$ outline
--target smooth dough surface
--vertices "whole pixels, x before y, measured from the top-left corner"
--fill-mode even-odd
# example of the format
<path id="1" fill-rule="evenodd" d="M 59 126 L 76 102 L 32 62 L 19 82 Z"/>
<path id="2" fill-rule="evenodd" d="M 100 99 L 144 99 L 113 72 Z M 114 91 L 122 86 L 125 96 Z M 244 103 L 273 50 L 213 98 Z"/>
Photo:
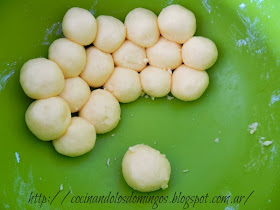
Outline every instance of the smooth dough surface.
<path id="1" fill-rule="evenodd" d="M 29 60 L 25 63 L 21 69 L 20 74 L 20 83 L 26 95 L 34 99 L 41 99 L 59 95 L 62 91 L 64 87 L 64 77 L 62 72 L 56 63 L 47 59 L 43 58 L 37 58 Z"/>
<path id="2" fill-rule="evenodd" d="M 185 65 L 182 65 L 176 69 L 173 73 L 172 78 L 172 82 L 171 93 L 177 98 L 184 101 L 192 101 L 197 99 L 204 93 L 208 86 L 209 82 L 209 77 L 206 71 L 202 71 L 196 70 L 190 68 Z"/>
<path id="3" fill-rule="evenodd" d="M 196 28 L 196 20 L 195 16 L 192 12 L 185 8 L 179 5 L 170 5 L 163 9 L 159 15 L 158 20 L 159 29 L 162 36 L 171 41 L 178 42 L 176 43 L 182 44 L 184 43 L 195 34 Z"/>
<path id="4" fill-rule="evenodd" d="M 26 112 L 25 117 L 26 123 L 31 132 L 37 137 L 42 140 L 47 141 L 53 140 L 61 136 L 65 132 L 69 125 L 71 121 L 71 114 L 70 109 L 68 105 L 62 98 L 58 97 L 52 97 L 45 99 L 40 99 L 33 102 L 28 108 Z"/>
<path id="5" fill-rule="evenodd" d="M 94 40 L 96 36 L 97 29 L 97 25 L 95 17 L 87 10 L 81 8 L 75 7 L 73 7 L 67 11 L 64 17 L 62 22 L 62 26 L 63 34 L 69 39 L 81 45 L 87 45 L 91 44 Z"/>
<path id="6" fill-rule="evenodd" d="M 218 55 L 218 51 L 216 46 L 214 42 L 207 38 L 196 36 L 197 37 L 193 37 L 184 44 L 182 48 L 182 55 L 184 64 L 192 68 L 199 70 L 204 70 L 208 69 L 212 66 L 213 66 L 217 59 Z"/>
<path id="7" fill-rule="evenodd" d="M 105 82 L 104 88 L 110 92 L 116 97 L 118 101 L 124 103 L 128 103 L 134 101 L 141 95 L 142 89 L 139 75 L 136 71 L 129 69 L 118 67 L 116 67 L 113 72 L 111 76 L 106 83 Z"/>
<path id="8" fill-rule="evenodd" d="M 71 120 L 71 124 L 63 135 L 57 139 L 53 141 L 53 144 L 56 151 L 61 154 L 72 157 L 80 156 L 90 151 L 94 147 L 96 139 L 96 132 L 94 127 L 91 123 L 84 119 L 80 117 L 73 117 Z"/>
<path id="9" fill-rule="evenodd" d="M 72 113 L 79 111 L 87 101 L 89 98 L 91 92 L 89 87 L 87 83 L 82 79 L 79 77 L 75 77 L 73 78 L 69 78 L 65 80 L 65 86 L 63 91 L 59 96 L 65 100 L 68 104 Z"/>
<path id="10" fill-rule="evenodd" d="M 126 30 L 124 24 L 119 20 L 111 16 L 108 16 L 102 15 L 98 17 L 97 18 L 97 29 L 98 27 L 96 38 L 94 41 L 94 46 L 103 51 L 108 53 L 112 53 L 118 49 L 121 46 L 125 39 L 126 35 Z"/>
<path id="11" fill-rule="evenodd" d="M 120 119 L 121 112 L 120 105 L 116 98 L 109 92 L 105 90 L 101 89 L 97 89 L 92 92 L 90 97 L 88 101 L 84 106 L 79 113 L 79 116 L 87 120 L 94 125 L 97 134 L 103 134 L 108 132 L 112 130 L 117 126 Z"/>
<path id="12" fill-rule="evenodd" d="M 111 54 L 103 52 L 95 47 L 91 46 L 93 47 L 89 47 L 86 51 L 87 55 L 87 63 L 85 68 L 83 71 L 80 76 L 86 81 L 88 85 L 95 88 L 103 86 L 106 81 L 107 81 L 114 69 L 114 62 Z"/>
<path id="13" fill-rule="evenodd" d="M 139 46 L 128 40 L 126 40 L 118 50 L 113 53 L 113 58 L 116 65 L 116 66 L 120 67 L 127 68 L 135 70 L 139 72 L 146 67 L 147 63 L 146 52 L 145 48 Z"/>
<path id="14" fill-rule="evenodd" d="M 174 42 L 172 42 L 162 37 L 161 37 L 157 43 L 152 47 L 146 49 L 149 62 L 150 65 L 160 68 L 166 69 L 170 69 L 172 70 L 176 68 L 182 64 L 181 45 L 178 44 Z"/>
<path id="15" fill-rule="evenodd" d="M 82 71 L 84 68 L 86 64 L 86 52 L 83 46 L 76 43 L 66 38 L 62 38 L 55 40 L 51 45 L 49 49 L 49 59 L 53 61 L 58 64 L 63 73 L 65 78 L 69 78 L 78 76 Z"/>
<path id="16" fill-rule="evenodd" d="M 153 97 L 162 97 L 166 95 L 170 92 L 171 86 L 171 76 L 169 72 L 165 70 L 155 67 L 151 66 L 147 66 L 140 74 L 141 82 L 143 90 L 145 93 Z"/>
<path id="17" fill-rule="evenodd" d="M 171 170 L 170 164 L 165 155 L 161 154 L 158 150 L 156 150 L 149 146 L 141 144 L 129 148 L 124 157 L 122 161 L 122 171 L 124 178 L 128 185 L 134 189 L 141 192 L 149 192 L 157 190 L 161 188 L 165 190 L 168 186 L 168 183 L 170 178 Z"/>
<path id="18" fill-rule="evenodd" d="M 157 17 L 152 11 L 142 8 L 136 8 L 129 12 L 125 19 L 125 24 L 127 31 L 127 39 L 133 42 L 142 47 L 152 47 L 158 40 L 160 35 L 157 22 Z"/>

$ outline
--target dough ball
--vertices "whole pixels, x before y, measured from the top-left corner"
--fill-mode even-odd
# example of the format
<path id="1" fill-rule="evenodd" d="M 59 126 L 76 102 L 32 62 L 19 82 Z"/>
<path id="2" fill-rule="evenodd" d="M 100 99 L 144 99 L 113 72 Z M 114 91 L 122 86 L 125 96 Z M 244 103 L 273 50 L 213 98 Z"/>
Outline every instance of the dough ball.
<path id="1" fill-rule="evenodd" d="M 63 19 L 62 25 L 62 29 L 65 36 L 66 37 L 71 40 L 81 45 L 87 45 L 91 44 L 94 40 L 96 36 L 97 28 L 97 24 L 95 19 L 93 15 L 87 10 L 81 8 L 73 7 L 67 11 Z"/>
<path id="2" fill-rule="evenodd" d="M 192 101 L 197 99 L 204 93 L 208 86 L 209 82 L 209 78 L 207 72 L 192 69 L 184 65 L 182 65 L 176 69 L 173 73 L 172 78 L 172 84 L 171 91 L 172 93 L 175 97 L 184 101 Z"/>
<path id="3" fill-rule="evenodd" d="M 102 15 L 97 18 L 97 28 L 98 26 L 97 34 L 96 38 L 94 42 L 94 46 L 103 51 L 108 53 L 112 53 L 118 49 L 121 46 L 125 39 L 126 35 L 126 30 L 124 24 L 119 20 L 111 16 L 108 16 Z"/>
<path id="4" fill-rule="evenodd" d="M 28 127 L 33 134 L 40 139 L 44 141 L 49 141 L 57 138 L 61 136 L 65 132 L 69 125 L 71 121 L 71 113 L 68 105 L 62 98 L 58 97 L 52 97 L 50 98 L 37 100 L 32 103 L 27 110 L 25 116 L 26 123 Z"/>
<path id="5" fill-rule="evenodd" d="M 60 95 L 60 97 L 64 99 L 68 104 L 72 113 L 79 111 L 88 100 L 91 92 L 89 87 L 87 83 L 82 79 L 79 77 L 75 77 L 73 78 L 69 78 L 65 80 L 65 86 L 63 91 Z"/>
<path id="6" fill-rule="evenodd" d="M 160 35 L 157 22 L 157 17 L 152 11 L 142 8 L 137 8 L 129 12 L 125 19 L 125 24 L 127 31 L 127 39 L 133 42 L 142 47 L 152 47 L 158 40 Z"/>
<path id="7" fill-rule="evenodd" d="M 74 42 L 73 42 L 66 38 L 60 38 L 52 43 L 49 49 L 49 59 L 53 61 L 58 64 L 58 65 L 61 69 L 65 77 L 65 78 L 69 78 L 78 76 L 82 71 L 84 68 L 86 64 L 86 52 L 83 46 L 80 45 Z"/>
<path id="8" fill-rule="evenodd" d="M 82 155 L 90 151 L 94 147 L 96 139 L 96 132 L 94 127 L 91 123 L 84 119 L 80 117 L 73 117 L 70 125 L 66 131 L 62 136 L 52 142 L 54 146 L 56 151 L 61 154 L 72 157 L 74 157 Z"/>
<path id="9" fill-rule="evenodd" d="M 170 164 L 165 155 L 162 154 L 158 151 L 146 145 L 140 144 L 129 148 L 124 157 L 122 161 L 122 172 L 125 180 L 130 187 L 141 192 L 149 192 L 157 190 L 161 188 L 165 190 L 168 186 L 168 183 L 170 178 L 171 170 Z"/>
<path id="10" fill-rule="evenodd" d="M 97 89 L 92 92 L 90 97 L 88 101 L 84 106 L 79 113 L 79 116 L 82 117 L 87 120 L 94 125 L 97 134 L 103 134 L 108 132 L 114 129 L 117 125 L 120 119 L 120 117 L 121 111 L 119 102 L 116 99 L 111 93 L 105 90 L 99 89 Z"/>
<path id="11" fill-rule="evenodd" d="M 195 16 L 192 12 L 185 8 L 179 5 L 170 5 L 163 9 L 159 15 L 158 20 L 159 29 L 162 36 L 171 41 L 178 42 L 176 43 L 182 44 L 184 43 L 195 34 L 196 28 L 196 20 Z"/>
<path id="12" fill-rule="evenodd" d="M 208 69 L 212 66 L 213 66 L 217 59 L 218 55 L 218 51 L 216 46 L 214 42 L 207 38 L 196 36 L 198 37 L 193 37 L 183 45 L 182 50 L 182 55 L 184 64 L 192 68 L 199 70 L 204 70 Z"/>
<path id="13" fill-rule="evenodd" d="M 162 37 L 161 37 L 157 43 L 152 47 L 151 48 L 147 48 L 147 55 L 149 62 L 150 65 L 160 68 L 167 69 L 172 69 L 172 70 L 176 68 L 182 64 L 181 47 L 182 46 L 174 42 L 172 42 Z"/>
<path id="14" fill-rule="evenodd" d="M 104 84 L 108 79 L 112 73 L 114 69 L 114 62 L 111 54 L 103 52 L 98 49 L 94 47 L 90 47 L 86 50 L 87 56 L 87 63 L 85 68 L 83 71 L 80 76 L 86 81 L 88 85 L 95 88 L 103 86 Z"/>
<path id="15" fill-rule="evenodd" d="M 138 71 L 138 72 L 145 68 L 147 64 L 147 61 L 145 48 L 139 46 L 128 40 L 126 40 L 118 50 L 113 53 L 113 58 L 116 65 L 120 67 L 132 69 Z"/>
<path id="16" fill-rule="evenodd" d="M 171 86 L 171 76 L 169 72 L 168 71 L 151 66 L 147 66 L 140 74 L 140 75 L 142 87 L 145 93 L 153 97 L 162 97 L 166 95 L 170 92 Z"/>
<path id="17" fill-rule="evenodd" d="M 59 95 L 62 91 L 64 87 L 64 77 L 62 72 L 56 63 L 44 58 L 37 58 L 28 61 L 24 64 L 20 72 L 20 83 L 26 95 L 34 99 L 41 99 Z"/>
<path id="18" fill-rule="evenodd" d="M 124 68 L 118 67 L 116 67 L 108 81 L 105 83 L 104 88 L 110 92 L 116 97 L 118 101 L 124 103 L 128 103 L 134 101 L 141 95 L 142 91 L 141 83 L 139 74 L 136 71 Z"/>

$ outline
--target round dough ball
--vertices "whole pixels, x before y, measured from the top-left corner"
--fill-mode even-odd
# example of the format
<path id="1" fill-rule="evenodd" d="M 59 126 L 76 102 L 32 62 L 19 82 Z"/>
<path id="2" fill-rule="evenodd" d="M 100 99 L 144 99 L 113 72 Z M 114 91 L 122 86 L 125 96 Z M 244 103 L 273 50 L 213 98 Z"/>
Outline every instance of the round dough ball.
<path id="1" fill-rule="evenodd" d="M 78 76 L 82 71 L 84 68 L 86 64 L 86 52 L 83 46 L 80 45 L 74 42 L 73 42 L 66 38 L 60 38 L 52 43 L 49 49 L 49 59 L 57 63 L 58 65 L 61 69 L 65 77 L 65 78 L 69 78 Z"/>
<path id="2" fill-rule="evenodd" d="M 26 95 L 34 99 L 41 99 L 59 95 L 62 91 L 64 87 L 64 77 L 62 72 L 56 63 L 44 58 L 37 58 L 28 61 L 24 64 L 20 72 L 20 83 Z"/>
<path id="3" fill-rule="evenodd" d="M 114 62 L 111 54 L 103 52 L 96 48 L 92 46 L 93 47 L 89 47 L 86 51 L 87 55 L 87 63 L 85 68 L 81 74 L 80 76 L 86 81 L 88 85 L 95 88 L 103 86 L 104 84 L 108 79 L 112 73 L 114 69 Z"/>
<path id="4" fill-rule="evenodd" d="M 153 97 L 161 97 L 165 96 L 170 92 L 171 86 L 171 76 L 169 72 L 168 71 L 151 66 L 147 66 L 140 74 L 140 75 L 142 87 L 145 93 Z"/>
<path id="5" fill-rule="evenodd" d="M 146 53 L 145 48 L 139 46 L 128 40 L 126 40 L 118 50 L 113 53 L 113 58 L 116 65 L 116 66 L 120 67 L 127 68 L 135 70 L 139 72 L 146 67 L 147 63 Z"/>
<path id="6" fill-rule="evenodd" d="M 160 35 L 157 22 L 157 17 L 152 11 L 142 8 L 137 8 L 129 12 L 125 19 L 125 24 L 127 31 L 127 39 L 133 42 L 142 47 L 152 47 L 158 40 Z"/>
<path id="7" fill-rule="evenodd" d="M 67 11 L 63 19 L 62 25 L 62 29 L 65 36 L 66 37 L 71 40 L 81 45 L 87 45 L 91 44 L 94 40 L 96 36 L 97 28 L 97 24 L 94 16 L 87 10 L 81 8 L 75 7 L 73 7 Z"/>
<path id="8" fill-rule="evenodd" d="M 96 139 L 96 132 L 94 127 L 91 123 L 84 119 L 80 117 L 73 117 L 70 125 L 66 131 L 62 136 L 57 139 L 53 141 L 53 145 L 58 153 L 62 154 L 67 156 L 74 157 L 80 156 L 90 151 L 94 147 Z"/>
<path id="9" fill-rule="evenodd" d="M 118 49 L 121 46 L 125 39 L 126 35 L 126 30 L 124 24 L 119 20 L 111 16 L 108 16 L 102 15 L 98 17 L 97 18 L 97 26 L 98 28 L 96 38 L 94 42 L 94 46 L 103 51 L 108 53 L 112 53 Z"/>
<path id="10" fill-rule="evenodd" d="M 118 67 L 116 67 L 111 76 L 106 83 L 105 82 L 104 88 L 110 92 L 116 97 L 118 101 L 124 103 L 128 103 L 134 101 L 141 95 L 142 91 L 141 83 L 139 74 L 136 71 L 124 68 Z"/>
<path id="11" fill-rule="evenodd" d="M 174 42 L 172 42 L 162 37 L 161 37 L 157 43 L 152 47 L 151 48 L 147 48 L 147 55 L 149 62 L 150 65 L 160 68 L 167 69 L 172 69 L 172 70 L 176 68 L 182 64 L 181 45 L 178 44 Z"/>
<path id="12" fill-rule="evenodd" d="M 197 99 L 204 93 L 208 86 L 209 82 L 209 78 L 207 72 L 192 69 L 184 65 L 182 65 L 176 69 L 173 73 L 172 78 L 172 83 L 171 92 L 175 97 L 184 101 L 192 101 Z"/>
<path id="13" fill-rule="evenodd" d="M 120 119 L 121 111 L 119 102 L 116 99 L 111 93 L 105 90 L 99 89 L 97 89 L 92 92 L 90 97 L 88 101 L 84 106 L 79 113 L 79 116 L 82 117 L 87 120 L 94 125 L 97 134 L 103 134 L 108 132 L 112 130 L 117 126 Z"/>
<path id="14" fill-rule="evenodd" d="M 196 28 L 196 19 L 194 14 L 189 10 L 179 5 L 170 5 L 163 9 L 159 15 L 158 20 L 159 29 L 162 36 L 171 41 L 178 42 L 176 43 L 182 44 L 184 43 L 195 34 Z"/>
<path id="15" fill-rule="evenodd" d="M 63 91 L 60 95 L 60 97 L 64 99 L 68 104 L 72 113 L 79 111 L 88 100 L 91 92 L 89 87 L 85 81 L 79 77 L 73 77 L 75 78 L 70 78 L 65 80 L 65 86 Z"/>
<path id="16" fill-rule="evenodd" d="M 122 172 L 125 180 L 129 186 L 138 191 L 143 192 L 149 192 L 157 190 L 161 188 L 165 190 L 168 186 L 168 183 L 170 178 L 171 170 L 170 164 L 165 155 L 161 154 L 159 151 L 154 149 L 146 145 L 140 144 L 129 148 L 124 157 L 122 161 Z"/>
<path id="17" fill-rule="evenodd" d="M 218 55 L 218 51 L 216 46 L 214 42 L 207 38 L 196 36 L 198 37 L 193 37 L 183 45 L 182 50 L 182 55 L 184 64 L 192 68 L 199 70 L 204 70 L 208 69 L 212 66 L 213 66 L 217 59 Z"/>
<path id="18" fill-rule="evenodd" d="M 71 114 L 70 109 L 68 105 L 62 98 L 58 97 L 52 97 L 50 98 L 37 100 L 32 103 L 27 110 L 25 116 L 26 123 L 28 127 L 33 134 L 40 139 L 44 141 L 49 141 L 57 138 L 61 136 L 65 132 L 69 125 L 71 121 Z"/>

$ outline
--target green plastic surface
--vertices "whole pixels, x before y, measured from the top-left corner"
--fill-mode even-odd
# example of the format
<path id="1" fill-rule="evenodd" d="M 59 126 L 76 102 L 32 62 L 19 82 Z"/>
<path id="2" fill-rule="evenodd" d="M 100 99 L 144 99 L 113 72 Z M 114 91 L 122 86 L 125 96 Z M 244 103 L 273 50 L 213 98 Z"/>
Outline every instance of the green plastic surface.
<path id="1" fill-rule="evenodd" d="M 0 201 L 0 208 L 21 209 L 38 209 L 41 204 L 28 203 L 31 192 L 45 195 L 48 202 L 42 205 L 42 209 L 153 209 L 182 209 L 184 204 L 171 202 L 175 192 L 187 195 L 209 195 L 208 203 L 195 204 L 194 209 L 222 209 L 228 210 L 243 209 L 280 209 L 280 157 L 280 134 L 279 130 L 280 112 L 280 37 L 279 14 L 280 1 L 276 0 L 265 1 L 261 0 L 201 0 L 101 0 L 59 0 L 38 1 L 34 0 L 0 0 L 0 105 L 1 111 L 0 132 L 1 136 Z M 122 118 L 116 129 L 106 135 L 98 135 L 96 145 L 91 152 L 81 157 L 71 158 L 57 154 L 51 143 L 38 140 L 28 129 L 24 120 L 24 114 L 31 101 L 23 92 L 19 83 L 19 72 L 23 63 L 32 58 L 47 56 L 48 48 L 52 41 L 62 36 L 61 21 L 66 11 L 74 5 L 91 10 L 96 15 L 111 15 L 123 21 L 128 12 L 137 7 L 144 7 L 158 14 L 168 4 L 181 4 L 195 13 L 197 20 L 197 35 L 208 37 L 216 43 L 219 51 L 218 61 L 208 72 L 210 76 L 210 86 L 201 98 L 193 102 L 183 102 L 176 99 L 168 101 L 166 97 L 160 99 L 140 98 L 135 102 L 121 105 L 122 111 Z M 134 195 L 169 196 L 168 202 L 159 204 L 123 203 L 84 204 L 71 203 L 71 198 L 75 196 L 116 194 L 129 196 L 133 191 L 124 181 L 121 171 L 121 160 L 128 147 L 139 143 L 150 145 L 165 154 L 171 163 L 172 173 L 168 189 L 147 194 L 135 192 Z M 210 203 L 212 196 L 232 195 L 232 199 L 227 203 Z M 248 126 L 255 122 L 260 124 L 256 132 L 252 135 L 248 132 Z M 266 137 L 262 141 L 273 140 L 273 144 L 267 147 L 259 143 L 259 137 Z M 238 195 L 246 196 L 240 204 L 230 202 Z M 61 183 L 64 188 L 51 203 L 53 198 L 59 190 Z M 244 206 L 244 201 L 253 190 L 254 192 Z M 61 205 L 63 199 L 70 190 L 72 191 Z M 219 144 L 213 141 L 219 137 Z M 110 157 L 110 166 L 106 164 Z M 189 172 L 183 173 L 186 168 Z"/>

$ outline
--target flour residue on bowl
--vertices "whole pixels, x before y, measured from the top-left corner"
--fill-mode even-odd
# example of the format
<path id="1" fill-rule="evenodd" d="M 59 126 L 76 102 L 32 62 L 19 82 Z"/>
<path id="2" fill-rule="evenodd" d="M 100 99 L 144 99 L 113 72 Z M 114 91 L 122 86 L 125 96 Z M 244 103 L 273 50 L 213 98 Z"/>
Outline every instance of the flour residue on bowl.
<path id="1" fill-rule="evenodd" d="M 18 163 L 20 163 L 20 159 L 19 154 L 18 152 L 15 152 L 15 156 L 17 164 Z"/>
<path id="2" fill-rule="evenodd" d="M 211 13 L 212 9 L 212 7 L 209 3 L 210 0 L 202 0 L 202 3 L 205 8 L 208 12 L 209 13 Z"/>
<path id="3" fill-rule="evenodd" d="M 16 66 L 18 62 L 19 61 L 15 61 L 11 63 L 5 63 L 4 66 L 4 70 L 0 72 L 0 92 L 4 89 L 9 79 L 14 75 Z M 21 59 L 22 58 L 18 59 L 21 60 Z"/>
<path id="4" fill-rule="evenodd" d="M 96 6 L 98 2 L 98 0 L 95 0 L 89 10 L 92 14 L 93 15 L 95 15 L 96 11 Z"/>
<path id="5" fill-rule="evenodd" d="M 44 38 L 43 39 L 42 45 L 50 45 L 51 40 L 50 42 L 52 36 L 56 35 L 57 36 L 62 36 L 62 24 L 61 22 L 57 22 L 53 24 L 48 28 L 46 29 Z"/>
<path id="6" fill-rule="evenodd" d="M 273 92 L 270 100 L 269 106 L 273 105 L 275 103 L 280 101 L 280 90 L 277 90 Z"/>

